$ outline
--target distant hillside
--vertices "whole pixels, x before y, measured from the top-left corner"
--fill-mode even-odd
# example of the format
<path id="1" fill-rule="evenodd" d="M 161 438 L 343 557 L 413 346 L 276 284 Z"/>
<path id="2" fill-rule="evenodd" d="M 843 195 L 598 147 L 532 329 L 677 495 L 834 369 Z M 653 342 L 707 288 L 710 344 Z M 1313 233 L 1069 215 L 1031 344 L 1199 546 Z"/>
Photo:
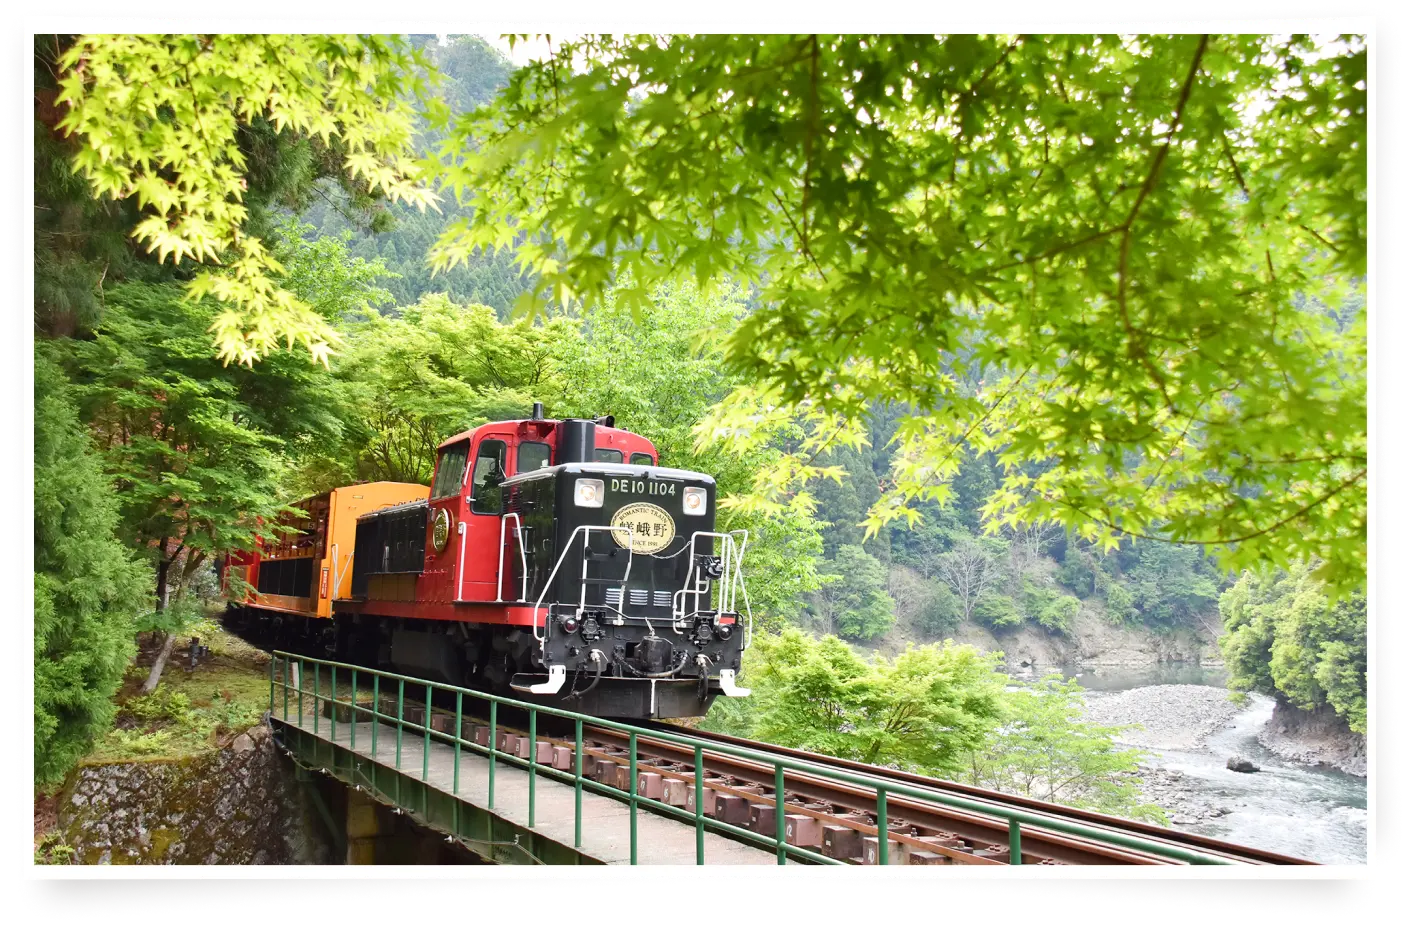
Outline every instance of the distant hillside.
<path id="1" fill-rule="evenodd" d="M 452 200 L 442 200 L 439 213 L 398 205 L 379 204 L 361 209 L 334 186 L 326 183 L 312 206 L 299 217 L 320 235 L 348 236 L 350 254 L 370 261 L 379 258 L 399 277 L 382 281 L 397 306 L 411 305 L 429 293 L 445 293 L 458 304 L 481 303 L 494 307 L 503 319 L 526 284 L 507 255 L 479 256 L 447 273 L 432 275 L 426 259 L 427 252 L 448 225 L 468 214 Z M 411 38 L 428 53 L 442 76 L 439 94 L 455 112 L 466 112 L 486 102 L 506 83 L 514 66 L 499 52 L 477 36 L 450 36 L 446 45 L 439 45 L 435 37 L 422 35 Z M 435 142 L 436 138 L 427 131 L 420 142 L 422 152 Z"/>

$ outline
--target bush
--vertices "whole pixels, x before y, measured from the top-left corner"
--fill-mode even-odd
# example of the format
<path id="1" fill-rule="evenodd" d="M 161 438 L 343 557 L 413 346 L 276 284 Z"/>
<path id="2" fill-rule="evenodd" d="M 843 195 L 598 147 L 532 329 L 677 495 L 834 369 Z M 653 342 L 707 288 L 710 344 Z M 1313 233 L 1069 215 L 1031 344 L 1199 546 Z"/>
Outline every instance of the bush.
<path id="1" fill-rule="evenodd" d="M 989 592 L 978 599 L 973 608 L 973 618 L 981 624 L 995 631 L 1015 628 L 1024 623 L 1024 618 L 1016 602 L 1009 596 Z"/>
<path id="2" fill-rule="evenodd" d="M 958 599 L 946 585 L 931 582 L 927 584 L 928 598 L 921 602 L 916 616 L 918 625 L 925 633 L 935 637 L 942 637 L 953 632 L 962 621 L 962 608 Z"/>
<path id="3" fill-rule="evenodd" d="M 1139 613 L 1135 606 L 1133 595 L 1122 585 L 1117 582 L 1111 582 L 1106 592 L 1106 613 L 1110 620 L 1122 625 L 1133 623 Z"/>
<path id="4" fill-rule="evenodd" d="M 186 720 L 191 710 L 191 701 L 184 693 L 172 691 L 162 684 L 150 695 L 130 699 L 123 706 L 123 711 L 130 715 L 139 722 L 147 724 L 168 721 L 178 722 Z"/>
<path id="5" fill-rule="evenodd" d="M 1062 633 L 1068 632 L 1072 621 L 1080 608 L 1080 601 L 1075 597 L 1063 594 L 1053 589 L 1044 589 L 1024 580 L 1023 604 L 1027 614 L 1041 626 L 1051 631 Z"/>
<path id="6" fill-rule="evenodd" d="M 151 576 L 116 538 L 117 499 L 103 472 L 71 399 L 68 383 L 40 344 L 35 353 L 34 444 L 34 770 L 36 785 L 57 784 L 108 727 L 114 714 L 113 700 L 133 651 L 133 617 L 142 607 Z"/>
<path id="7" fill-rule="evenodd" d="M 1090 597 L 1095 591 L 1095 574 L 1089 563 L 1082 558 L 1073 556 L 1068 558 L 1064 564 L 1058 568 L 1055 574 L 1057 581 L 1063 586 L 1069 589 L 1082 599 Z"/>

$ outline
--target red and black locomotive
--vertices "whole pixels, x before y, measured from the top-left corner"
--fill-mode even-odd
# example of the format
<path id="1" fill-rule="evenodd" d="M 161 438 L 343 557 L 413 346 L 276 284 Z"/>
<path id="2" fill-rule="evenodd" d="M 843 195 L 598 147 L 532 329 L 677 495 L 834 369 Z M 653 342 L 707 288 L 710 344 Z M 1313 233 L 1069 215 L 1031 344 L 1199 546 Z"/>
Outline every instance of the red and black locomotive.
<path id="1" fill-rule="evenodd" d="M 597 715 L 630 718 L 700 716 L 718 694 L 747 695 L 734 681 L 751 628 L 741 567 L 747 532 L 717 532 L 714 479 L 706 474 L 662 467 L 650 440 L 614 427 L 613 418 L 547 420 L 537 404 L 531 419 L 486 424 L 442 442 L 430 488 L 388 482 L 349 486 L 297 504 L 308 516 L 291 521 L 254 553 L 230 557 L 223 569 L 238 569 L 248 591 L 231 608 L 231 617 L 252 634 L 286 646 L 317 644 L 345 661 L 496 691 Z"/>

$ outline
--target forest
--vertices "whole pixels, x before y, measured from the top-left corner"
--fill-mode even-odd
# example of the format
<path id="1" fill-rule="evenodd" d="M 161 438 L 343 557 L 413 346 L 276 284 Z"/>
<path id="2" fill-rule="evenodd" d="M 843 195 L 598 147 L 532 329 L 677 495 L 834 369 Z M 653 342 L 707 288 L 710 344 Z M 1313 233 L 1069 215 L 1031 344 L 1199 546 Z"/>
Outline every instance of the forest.
<path id="1" fill-rule="evenodd" d="M 1115 748 L 1114 732 L 1080 720 L 1080 686 L 1051 677 L 1012 692 L 998 656 L 948 639 L 961 624 L 1067 635 L 1078 612 L 1160 633 L 1200 626 L 1220 636 L 1233 687 L 1332 709 L 1359 733 L 1366 729 L 1365 63 L 1362 39 L 1012 37 L 711 37 L 580 39 L 521 69 L 475 36 L 37 36 L 35 40 L 35 785 L 58 783 L 113 722 L 112 699 L 142 635 L 172 642 L 219 602 L 213 560 L 254 544 L 258 526 L 306 495 L 364 479 L 428 482 L 440 439 L 486 421 L 522 417 L 540 400 L 552 417 L 608 415 L 657 444 L 661 464 L 714 474 L 728 527 L 751 530 L 749 588 L 761 632 L 744 665 L 754 698 L 716 705 L 705 724 L 762 739 L 1158 820 L 1137 798 L 1137 751 Z M 899 656 L 866 655 L 903 613 L 922 631 Z M 1239 100 L 1270 100 L 1255 121 L 1238 117 Z"/>

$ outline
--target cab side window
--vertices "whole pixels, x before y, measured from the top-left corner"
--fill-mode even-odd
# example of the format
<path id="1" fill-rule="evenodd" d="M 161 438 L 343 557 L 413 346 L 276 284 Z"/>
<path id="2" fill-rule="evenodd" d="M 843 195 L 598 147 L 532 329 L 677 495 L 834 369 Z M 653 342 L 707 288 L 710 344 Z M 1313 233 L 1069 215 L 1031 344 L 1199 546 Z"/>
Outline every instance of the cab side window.
<path id="1" fill-rule="evenodd" d="M 649 453 L 641 452 L 635 452 L 631 454 L 630 461 L 631 465 L 638 465 L 649 466 L 654 464 L 654 460 Z"/>
<path id="2" fill-rule="evenodd" d="M 504 441 L 487 439 L 481 442 L 474 464 L 472 479 L 471 512 L 478 514 L 499 514 L 501 507 L 501 485 L 505 478 L 505 466 L 506 446 Z"/>
<path id="3" fill-rule="evenodd" d="M 430 496 L 437 499 L 458 494 L 463 481 L 469 446 L 467 441 L 449 447 L 442 453 Z"/>
<path id="4" fill-rule="evenodd" d="M 615 463 L 619 464 L 623 462 L 623 456 L 622 451 L 616 449 L 604 448 L 596 448 L 594 451 L 594 462 Z"/>
<path id="5" fill-rule="evenodd" d="M 546 443 L 530 441 L 521 442 L 517 451 L 516 475 L 532 472 L 550 465 L 550 447 Z"/>

